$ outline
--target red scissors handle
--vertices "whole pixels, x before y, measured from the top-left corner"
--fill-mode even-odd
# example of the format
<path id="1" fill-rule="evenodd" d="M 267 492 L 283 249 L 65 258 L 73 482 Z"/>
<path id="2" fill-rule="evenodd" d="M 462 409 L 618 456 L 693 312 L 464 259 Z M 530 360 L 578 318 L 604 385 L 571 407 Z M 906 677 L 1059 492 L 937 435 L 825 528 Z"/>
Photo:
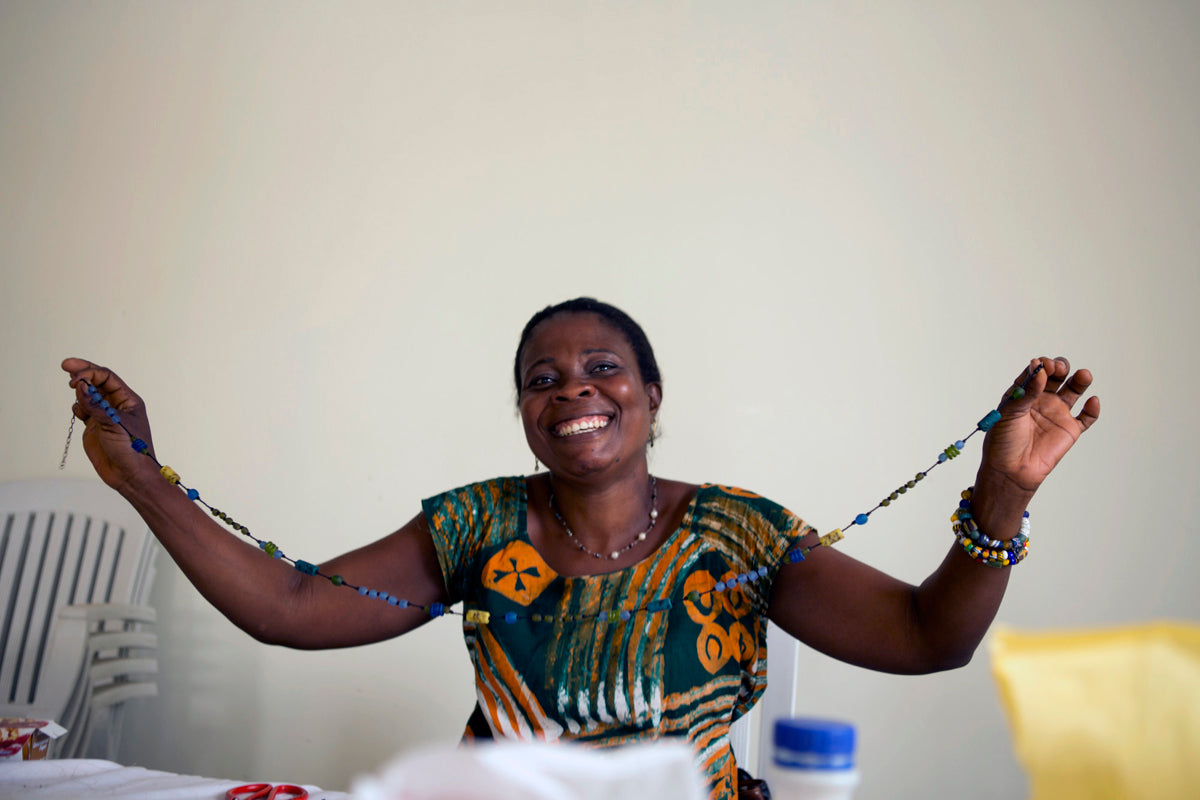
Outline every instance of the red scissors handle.
<path id="1" fill-rule="evenodd" d="M 286 784 L 276 785 L 264 783 L 242 785 L 229 790 L 225 793 L 225 800 L 305 800 L 308 796 L 308 792 L 300 786 Z"/>

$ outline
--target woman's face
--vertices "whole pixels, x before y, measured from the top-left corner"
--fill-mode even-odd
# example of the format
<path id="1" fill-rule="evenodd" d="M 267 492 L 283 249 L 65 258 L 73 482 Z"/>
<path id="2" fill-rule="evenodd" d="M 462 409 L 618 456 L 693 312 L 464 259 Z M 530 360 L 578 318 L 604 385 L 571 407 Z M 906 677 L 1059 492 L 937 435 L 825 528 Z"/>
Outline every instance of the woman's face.
<path id="1" fill-rule="evenodd" d="M 662 397 L 659 383 L 643 384 L 635 353 L 623 334 L 598 314 L 584 313 L 560 313 L 541 322 L 532 332 L 521 354 L 519 406 L 527 440 L 536 457 L 554 473 L 583 477 L 611 468 L 630 467 L 645 461 L 645 447 Z"/>

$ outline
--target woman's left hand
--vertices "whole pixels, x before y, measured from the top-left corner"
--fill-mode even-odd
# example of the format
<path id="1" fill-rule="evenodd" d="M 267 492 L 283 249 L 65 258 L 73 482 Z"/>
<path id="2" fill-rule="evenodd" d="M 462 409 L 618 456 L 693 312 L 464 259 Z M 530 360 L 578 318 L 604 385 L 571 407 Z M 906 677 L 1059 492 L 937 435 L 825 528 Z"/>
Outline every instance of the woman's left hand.
<path id="1" fill-rule="evenodd" d="M 1093 382 L 1091 372 L 1083 368 L 1072 374 L 1068 359 L 1061 357 L 1053 359 L 1044 357 L 1033 361 L 1014 381 L 1013 387 L 1020 387 L 1039 364 L 1043 368 L 1025 385 L 1025 395 L 1019 399 L 1009 399 L 1001 409 L 1002 417 L 988 433 L 983 446 L 983 455 L 978 482 L 989 482 L 1003 490 L 1031 496 L 1084 432 L 1099 418 L 1100 400 L 1093 395 L 1085 401 L 1078 415 L 1073 415 L 1074 407 Z M 1004 395 L 1010 397 L 1012 387 Z"/>

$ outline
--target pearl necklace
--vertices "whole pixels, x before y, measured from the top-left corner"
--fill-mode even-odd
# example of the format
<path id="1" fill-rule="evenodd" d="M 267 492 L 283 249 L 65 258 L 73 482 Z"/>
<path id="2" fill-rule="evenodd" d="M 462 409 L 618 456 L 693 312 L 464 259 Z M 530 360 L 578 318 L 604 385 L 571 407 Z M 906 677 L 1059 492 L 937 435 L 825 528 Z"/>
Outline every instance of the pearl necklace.
<path id="1" fill-rule="evenodd" d="M 623 549 L 610 552 L 607 557 L 611 560 L 616 560 L 625 552 L 629 550 L 636 544 L 645 540 L 656 524 L 658 517 L 656 480 L 654 476 L 650 476 L 651 498 L 651 509 L 649 513 L 649 527 L 644 531 L 639 533 Z M 588 549 L 578 538 L 561 515 L 555 506 L 553 490 L 551 490 L 548 506 L 565 531 L 566 535 L 579 550 L 597 559 L 604 557 L 599 553 Z"/>

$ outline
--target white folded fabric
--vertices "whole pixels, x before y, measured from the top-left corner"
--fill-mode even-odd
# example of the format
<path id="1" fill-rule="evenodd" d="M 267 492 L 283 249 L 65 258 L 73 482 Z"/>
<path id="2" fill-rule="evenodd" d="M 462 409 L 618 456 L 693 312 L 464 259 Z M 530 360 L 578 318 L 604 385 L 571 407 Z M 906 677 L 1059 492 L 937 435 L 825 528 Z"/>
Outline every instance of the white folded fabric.
<path id="1" fill-rule="evenodd" d="M 604 750 L 569 744 L 528 744 L 501 742 L 461 747 L 450 745 L 414 751 L 387 765 L 377 775 L 358 778 L 352 786 L 352 800 L 613 800 L 619 798 L 654 800 L 703 800 L 708 794 L 696 768 L 692 749 L 683 743 L 658 742 Z"/>

